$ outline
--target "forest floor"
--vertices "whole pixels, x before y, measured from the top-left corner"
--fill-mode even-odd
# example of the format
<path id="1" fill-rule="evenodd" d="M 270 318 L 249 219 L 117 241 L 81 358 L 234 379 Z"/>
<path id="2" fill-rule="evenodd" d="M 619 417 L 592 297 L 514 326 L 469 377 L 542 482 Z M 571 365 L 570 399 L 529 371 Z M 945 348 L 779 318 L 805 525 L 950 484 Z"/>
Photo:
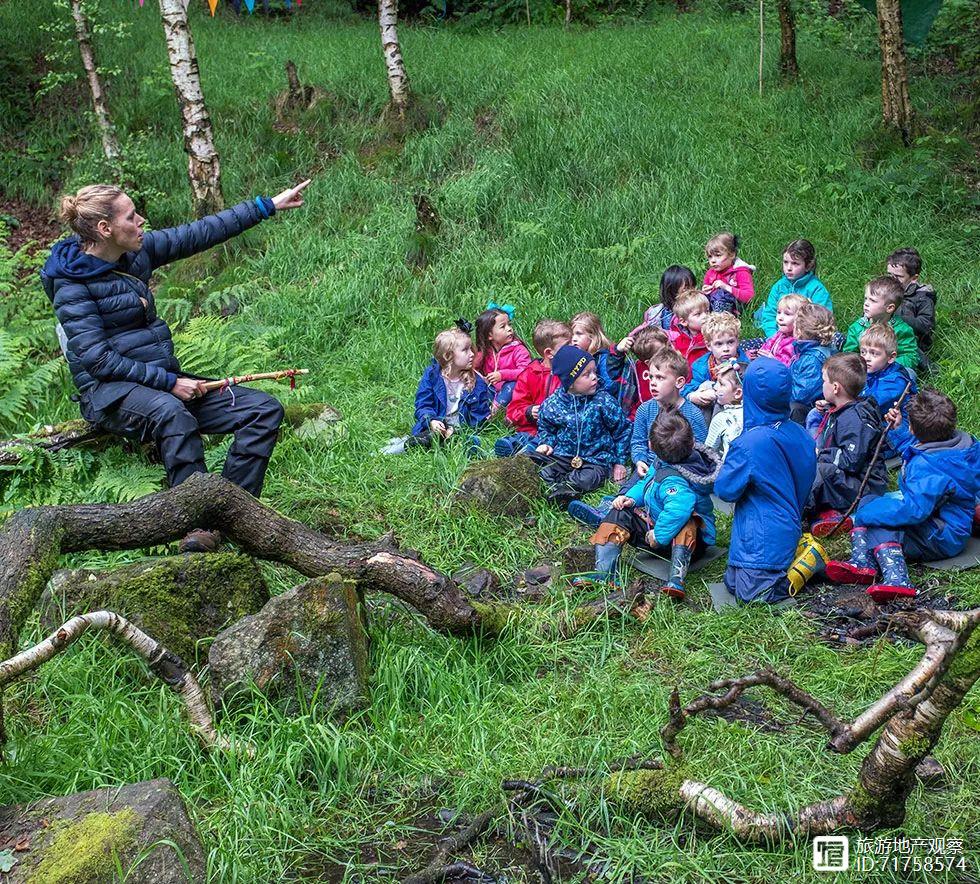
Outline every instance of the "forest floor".
<path id="1" fill-rule="evenodd" d="M 413 393 L 436 332 L 496 301 L 515 304 L 517 331 L 528 340 L 535 319 L 595 309 L 613 335 L 625 334 L 654 299 L 661 269 L 675 262 L 703 271 L 703 243 L 720 229 L 737 231 L 762 295 L 779 276 L 782 245 L 802 235 L 812 240 L 842 330 L 860 314 L 863 287 L 897 246 L 917 246 L 940 298 L 935 383 L 956 398 L 964 427 L 980 431 L 977 224 L 969 209 L 975 196 L 952 170 L 964 145 L 941 127 L 948 98 L 942 78 L 916 78 L 913 99 L 926 115 L 923 135 L 910 150 L 896 149 L 876 130 L 880 97 L 873 19 L 853 30 L 800 36 L 801 82 L 757 90 L 756 26 L 751 17 L 703 13 L 593 29 L 403 27 L 403 54 L 431 124 L 423 131 L 396 138 L 379 122 L 387 90 L 374 26 L 319 17 L 305 6 L 291 21 L 195 17 L 192 23 L 230 202 L 313 176 L 306 207 L 160 275 L 159 298 L 187 370 L 219 375 L 294 365 L 312 370 L 296 392 L 273 386 L 285 401 L 328 401 L 345 416 L 345 434 L 326 443 L 284 433 L 269 469 L 264 498 L 287 515 L 355 537 L 393 536 L 448 573 L 470 564 L 493 569 L 505 585 L 587 535 L 541 501 L 526 521 L 495 518 L 459 506 L 452 494 L 468 458 L 462 446 L 383 459 L 375 451 L 411 426 Z M 372 687 L 368 707 L 340 722 L 321 709 L 287 717 L 261 702 L 221 725 L 256 744 L 253 760 L 203 754 L 187 732 L 177 701 L 135 662 L 94 639 L 7 692 L 8 757 L 0 772 L 0 804 L 162 776 L 177 783 L 204 838 L 213 882 L 398 880 L 423 864 L 442 809 L 506 814 L 501 780 L 533 777 L 548 764 L 589 765 L 597 776 L 557 786 L 568 808 L 557 820 L 556 844 L 590 850 L 610 881 L 815 881 L 810 844 L 755 849 L 682 820 L 667 827 L 621 814 L 599 790 L 603 766 L 634 753 L 658 754 L 671 689 L 689 699 L 713 680 L 771 665 L 850 718 L 907 672 L 919 649 L 882 639 L 845 647 L 822 636 L 834 606 L 711 610 L 703 580 L 719 579 L 720 564 L 690 579 L 690 605 L 657 600 L 648 619 L 604 623 L 562 642 L 517 622 L 497 640 L 447 638 L 383 597 L 370 598 Z M 861 757 L 828 755 L 822 734 L 795 723 L 783 704 L 761 692 L 748 698 L 739 715 L 698 720 L 683 735 L 689 765 L 703 778 L 749 806 L 772 812 L 838 793 L 852 782 Z M 133 189 L 154 226 L 188 216 L 186 169 L 156 8 L 117 10 L 145 52 L 104 40 L 105 64 L 124 67 L 109 92 L 118 124 L 126 135 Z M 950 721 L 936 755 L 949 773 L 946 790 L 913 792 L 905 826 L 884 836 L 965 838 L 973 881 L 980 875 L 980 697 L 975 690 Z M 0 507 L 7 512 L 30 503 L 130 499 L 161 488 L 162 470 L 120 450 L 44 457 L 0 475 Z M 54 106 L 44 126 L 26 123 L 10 156 L 9 195 L 50 206 L 53 180 L 67 187 L 100 176 L 97 152 L 76 112 Z M 313 109 L 277 122 L 272 108 L 288 58 L 324 97 Z M 74 415 L 63 370 L 48 394 L 27 402 L 6 429 Z M 980 605 L 980 573 L 916 573 L 925 588 L 955 604 Z M 489 870 L 511 868 L 507 881 L 537 881 L 524 856 L 497 840 L 476 847 L 472 860 Z M 546 617 L 589 597 L 557 578 L 533 602 Z M 54 7 L 0 3 L 0 33 L 48 16 Z M 441 216 L 438 234 L 417 237 L 413 196 L 423 192 Z M 30 81 L 35 61 L 27 46 L 5 48 Z M 267 567 L 276 591 L 299 582 L 298 575 Z M 74 556 L 70 564 L 104 565 L 134 556 Z M 935 880 L 935 874 L 907 871 L 873 880 Z M 211 446 L 208 462 L 219 464 L 228 443 Z M 504 430 L 499 424 L 482 435 L 487 448 Z M 44 298 L 30 282 L 22 297 Z"/>

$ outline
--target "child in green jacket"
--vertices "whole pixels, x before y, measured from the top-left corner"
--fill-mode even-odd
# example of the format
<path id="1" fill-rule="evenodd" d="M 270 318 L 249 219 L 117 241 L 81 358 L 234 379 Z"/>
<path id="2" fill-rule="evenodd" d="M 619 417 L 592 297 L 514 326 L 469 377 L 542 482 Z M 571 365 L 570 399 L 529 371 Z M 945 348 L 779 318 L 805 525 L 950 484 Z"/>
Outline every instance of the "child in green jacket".
<path id="1" fill-rule="evenodd" d="M 902 303 L 904 292 L 900 283 L 891 276 L 881 276 L 870 281 L 866 287 L 865 292 L 863 316 L 849 327 L 845 344 L 843 348 L 843 352 L 859 352 L 861 336 L 870 325 L 876 322 L 890 325 L 895 332 L 898 345 L 897 361 L 907 368 L 915 370 L 919 361 L 918 343 L 912 328 L 896 314 Z"/>

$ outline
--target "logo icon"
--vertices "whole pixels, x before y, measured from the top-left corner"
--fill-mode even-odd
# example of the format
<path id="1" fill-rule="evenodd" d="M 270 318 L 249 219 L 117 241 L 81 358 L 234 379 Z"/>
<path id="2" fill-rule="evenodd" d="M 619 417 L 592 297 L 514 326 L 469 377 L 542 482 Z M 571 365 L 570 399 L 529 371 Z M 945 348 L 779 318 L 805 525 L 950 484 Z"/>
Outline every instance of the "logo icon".
<path id="1" fill-rule="evenodd" d="M 849 841 L 847 836 L 816 836 L 813 841 L 813 868 L 818 871 L 831 872 L 846 871 L 849 867 Z"/>

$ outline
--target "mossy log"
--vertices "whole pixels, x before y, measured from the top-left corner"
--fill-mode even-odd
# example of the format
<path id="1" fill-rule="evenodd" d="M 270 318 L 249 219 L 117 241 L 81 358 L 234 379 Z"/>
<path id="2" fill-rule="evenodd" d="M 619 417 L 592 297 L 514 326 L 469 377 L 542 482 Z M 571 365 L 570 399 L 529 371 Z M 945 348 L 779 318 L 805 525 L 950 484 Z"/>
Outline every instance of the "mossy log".
<path id="1" fill-rule="evenodd" d="M 454 636 L 499 631 L 507 616 L 496 603 L 475 604 L 452 579 L 428 566 L 414 555 L 401 551 L 388 539 L 349 545 L 331 539 L 294 520 L 285 517 L 219 475 L 201 473 L 174 488 L 122 504 L 75 505 L 28 508 L 13 514 L 0 532 L 0 653 L 8 657 L 16 647 L 17 634 L 28 614 L 34 608 L 61 555 L 88 550 L 138 549 L 168 543 L 199 527 L 217 529 L 249 555 L 289 566 L 309 578 L 335 572 L 358 581 L 362 590 L 388 592 L 420 611 L 434 629 Z"/>
<path id="2" fill-rule="evenodd" d="M 0 466 L 16 465 L 21 462 L 26 450 L 41 449 L 54 452 L 74 447 L 85 446 L 98 450 L 126 441 L 124 437 L 112 434 L 94 424 L 80 418 L 46 426 L 34 433 L 0 441 Z M 297 429 L 308 421 L 339 424 L 341 416 L 325 402 L 292 404 L 285 407 L 284 424 Z"/>
<path id="3" fill-rule="evenodd" d="M 751 843 L 770 844 L 845 830 L 873 831 L 900 826 L 905 818 L 907 800 L 916 782 L 916 769 L 938 743 L 947 720 L 980 677 L 980 609 L 962 612 L 921 609 L 891 616 L 890 629 L 925 644 L 924 655 L 909 673 L 852 722 L 845 722 L 794 683 L 766 669 L 741 678 L 716 681 L 708 693 L 681 707 L 676 690 L 671 699 L 670 719 L 661 732 L 666 747 L 675 758 L 675 764 L 663 770 L 609 778 L 605 793 L 629 810 L 661 818 L 684 810 Z M 816 720 L 829 733 L 828 750 L 843 754 L 851 752 L 880 729 L 879 736 L 861 764 L 856 783 L 843 794 L 784 812 L 762 813 L 738 804 L 711 785 L 688 778 L 680 762 L 682 755 L 675 741 L 692 716 L 732 705 L 748 687 L 768 686 Z"/>

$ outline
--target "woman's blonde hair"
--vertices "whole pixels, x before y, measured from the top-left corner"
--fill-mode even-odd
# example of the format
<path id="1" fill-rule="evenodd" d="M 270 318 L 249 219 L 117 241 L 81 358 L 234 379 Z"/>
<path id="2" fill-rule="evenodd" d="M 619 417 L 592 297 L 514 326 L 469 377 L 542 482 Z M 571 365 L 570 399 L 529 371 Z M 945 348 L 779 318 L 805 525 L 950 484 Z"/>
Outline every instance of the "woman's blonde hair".
<path id="1" fill-rule="evenodd" d="M 834 317 L 831 311 L 824 307 L 807 300 L 799 309 L 796 316 L 794 328 L 794 337 L 799 340 L 814 340 L 825 346 L 830 344 L 836 332 Z"/>
<path id="2" fill-rule="evenodd" d="M 582 326 L 591 339 L 590 352 L 593 355 L 602 350 L 607 349 L 612 346 L 612 342 L 605 331 L 601 320 L 597 314 L 587 311 L 583 311 L 573 316 L 569 324 L 574 329 L 576 325 Z"/>
<path id="3" fill-rule="evenodd" d="M 83 187 L 77 193 L 66 195 L 62 198 L 59 216 L 78 236 L 83 243 L 96 243 L 101 240 L 97 228 L 98 222 L 102 220 L 110 221 L 114 216 L 114 202 L 125 193 L 119 186 L 105 184 L 96 184 Z"/>
<path id="4" fill-rule="evenodd" d="M 469 335 L 458 328 L 451 328 L 441 332 L 436 336 L 433 347 L 433 356 L 444 372 L 451 363 L 453 353 L 467 342 L 472 346 L 472 340 Z M 473 368 L 461 372 L 461 377 L 467 389 L 474 389 L 476 374 Z"/>

